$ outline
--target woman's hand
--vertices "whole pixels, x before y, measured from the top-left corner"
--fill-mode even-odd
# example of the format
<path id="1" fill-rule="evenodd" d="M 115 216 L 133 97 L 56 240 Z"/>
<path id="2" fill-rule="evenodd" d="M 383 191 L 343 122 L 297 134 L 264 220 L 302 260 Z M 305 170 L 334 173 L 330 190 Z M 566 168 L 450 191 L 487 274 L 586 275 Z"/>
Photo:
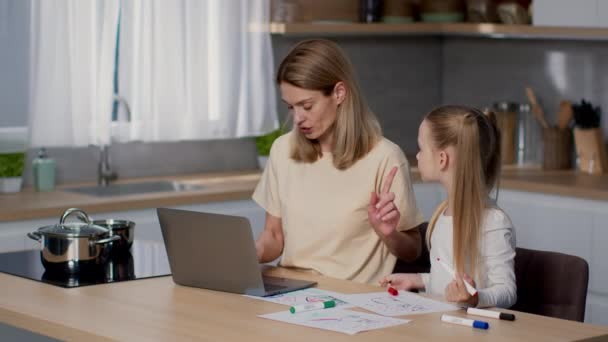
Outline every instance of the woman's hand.
<path id="1" fill-rule="evenodd" d="M 267 212 L 266 215 L 266 220 L 264 229 L 258 238 L 255 244 L 256 248 L 257 258 L 259 263 L 264 263 L 272 261 L 279 257 L 282 253 L 284 246 L 284 238 L 281 218 L 273 216 Z"/>
<path id="2" fill-rule="evenodd" d="M 419 274 L 411 273 L 396 273 L 383 277 L 379 282 L 380 286 L 386 287 L 384 286 L 390 285 L 395 288 L 401 290 L 424 289 L 424 284 L 422 278 Z"/>
<path id="3" fill-rule="evenodd" d="M 390 191 L 394 177 L 398 170 L 398 167 L 393 167 L 389 173 L 384 183 L 382 191 L 379 194 L 375 192 L 372 193 L 368 209 L 368 219 L 375 231 L 380 235 L 385 237 L 396 231 L 397 226 L 400 218 L 400 214 L 394 202 L 395 194 Z"/>
<path id="4" fill-rule="evenodd" d="M 461 303 L 465 303 L 470 306 L 476 307 L 478 302 L 478 295 L 471 296 L 467 290 L 463 280 L 463 278 L 471 285 L 472 285 L 475 289 L 476 285 L 473 279 L 466 274 L 461 275 L 457 273 L 454 280 L 448 284 L 445 290 L 445 296 L 447 301 Z"/>

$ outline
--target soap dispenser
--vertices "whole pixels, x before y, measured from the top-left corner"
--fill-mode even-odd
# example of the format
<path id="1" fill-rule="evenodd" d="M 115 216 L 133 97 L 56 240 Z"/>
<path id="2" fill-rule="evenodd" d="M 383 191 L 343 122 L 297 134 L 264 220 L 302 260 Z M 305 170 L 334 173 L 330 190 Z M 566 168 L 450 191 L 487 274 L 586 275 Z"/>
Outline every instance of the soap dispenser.
<path id="1" fill-rule="evenodd" d="M 38 157 L 33 160 L 32 165 L 33 172 L 34 178 L 34 184 L 36 191 L 50 191 L 54 190 L 55 184 L 55 161 L 48 157 L 47 153 L 45 148 L 41 148 L 38 153 Z"/>

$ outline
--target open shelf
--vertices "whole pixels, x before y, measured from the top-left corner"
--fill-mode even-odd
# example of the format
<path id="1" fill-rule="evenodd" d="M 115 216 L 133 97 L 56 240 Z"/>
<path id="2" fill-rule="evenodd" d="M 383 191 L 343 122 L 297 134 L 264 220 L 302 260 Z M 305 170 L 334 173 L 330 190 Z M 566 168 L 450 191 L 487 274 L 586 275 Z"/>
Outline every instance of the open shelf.
<path id="1" fill-rule="evenodd" d="M 361 23 L 286 23 L 274 22 L 269 25 L 272 34 L 289 36 L 322 35 L 328 35 L 332 36 L 339 35 L 417 35 L 462 36 L 511 39 L 548 39 L 608 41 L 608 28 L 551 27 L 547 26 L 517 25 L 463 23 L 426 23 L 392 24 L 375 23 L 371 24 Z"/>

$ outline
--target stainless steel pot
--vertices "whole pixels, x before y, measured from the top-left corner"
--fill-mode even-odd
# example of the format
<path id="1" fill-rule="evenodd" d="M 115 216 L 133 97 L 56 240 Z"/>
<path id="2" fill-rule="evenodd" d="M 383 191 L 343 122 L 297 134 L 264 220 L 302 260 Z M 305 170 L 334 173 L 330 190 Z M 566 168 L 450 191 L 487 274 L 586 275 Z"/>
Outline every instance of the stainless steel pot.
<path id="1" fill-rule="evenodd" d="M 128 252 L 131 247 L 133 243 L 134 238 L 134 234 L 135 222 L 126 220 L 105 219 L 107 220 L 93 220 L 93 224 L 110 230 L 110 236 L 119 236 L 121 239 L 112 242 L 112 251 L 118 253 L 123 253 Z"/>
<path id="2" fill-rule="evenodd" d="M 132 254 L 128 250 L 123 253 L 113 254 L 111 258 L 107 263 L 105 271 L 107 282 L 135 279 L 135 273 L 134 262 Z"/>
<path id="3" fill-rule="evenodd" d="M 64 212 L 58 224 L 42 227 L 35 232 L 27 233 L 28 237 L 41 243 L 41 260 L 47 271 L 54 271 L 72 273 L 82 272 L 96 269 L 103 265 L 107 260 L 110 254 L 111 242 L 119 240 L 119 236 L 109 236 L 109 229 L 92 224 L 90 218 L 83 210 L 76 208 L 70 208 Z M 72 214 L 77 214 L 80 219 L 87 222 L 80 222 L 66 223 L 66 219 Z"/>

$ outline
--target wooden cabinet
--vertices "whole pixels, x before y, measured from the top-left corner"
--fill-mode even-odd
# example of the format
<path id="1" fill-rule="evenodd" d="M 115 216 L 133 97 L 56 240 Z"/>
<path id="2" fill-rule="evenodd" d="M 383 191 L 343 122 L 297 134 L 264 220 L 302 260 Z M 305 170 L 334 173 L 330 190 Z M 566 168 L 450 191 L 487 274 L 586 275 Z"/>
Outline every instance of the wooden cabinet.
<path id="1" fill-rule="evenodd" d="M 590 276 L 588 289 L 586 322 L 608 325 L 608 249 L 604 246 L 608 239 L 608 202 L 578 199 L 569 197 L 553 196 L 517 191 L 502 191 L 499 203 L 504 210 L 509 214 L 516 228 L 518 246 L 534 249 L 555 251 L 578 256 L 586 260 L 589 264 Z"/>

